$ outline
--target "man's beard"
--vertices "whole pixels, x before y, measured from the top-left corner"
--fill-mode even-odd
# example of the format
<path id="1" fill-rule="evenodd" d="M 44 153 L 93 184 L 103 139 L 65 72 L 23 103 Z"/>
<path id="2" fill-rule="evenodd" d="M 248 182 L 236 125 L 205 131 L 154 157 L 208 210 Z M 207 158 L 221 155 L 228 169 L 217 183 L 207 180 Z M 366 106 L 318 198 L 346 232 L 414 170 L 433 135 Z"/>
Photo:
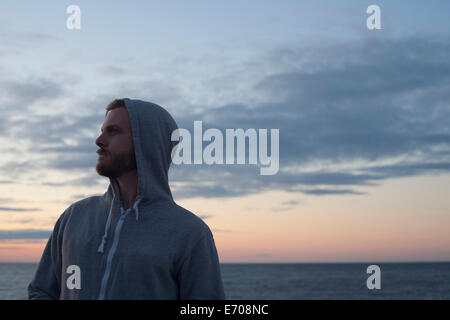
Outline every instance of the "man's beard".
<path id="1" fill-rule="evenodd" d="M 113 156 L 111 153 L 107 153 L 107 155 L 103 157 L 103 159 L 98 162 L 96 166 L 96 170 L 98 174 L 113 179 L 118 178 L 125 173 L 136 169 L 137 168 L 134 149 L 126 155 L 124 153 Z"/>

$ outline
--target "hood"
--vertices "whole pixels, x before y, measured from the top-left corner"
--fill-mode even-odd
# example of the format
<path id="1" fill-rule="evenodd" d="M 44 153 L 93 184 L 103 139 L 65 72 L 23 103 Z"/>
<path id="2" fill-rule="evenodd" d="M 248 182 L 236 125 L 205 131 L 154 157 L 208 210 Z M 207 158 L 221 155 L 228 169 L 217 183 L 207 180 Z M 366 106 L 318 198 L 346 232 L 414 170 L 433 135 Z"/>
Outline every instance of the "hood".
<path id="1" fill-rule="evenodd" d="M 173 200 L 168 180 L 168 171 L 172 161 L 171 156 L 173 147 L 177 145 L 178 141 L 171 141 L 172 132 L 178 128 L 177 124 L 170 114 L 163 108 L 157 104 L 140 100 L 124 98 L 125 104 L 129 115 L 134 147 L 137 166 L 138 178 L 137 199 L 142 203 L 153 203 L 161 201 Z M 110 185 L 107 192 L 110 198 L 114 197 L 118 198 L 118 186 L 115 180 L 110 179 Z"/>
<path id="2" fill-rule="evenodd" d="M 137 221 L 139 216 L 139 206 L 144 205 L 173 200 L 168 181 L 168 171 L 172 161 L 171 158 L 173 148 L 178 144 L 178 141 L 171 141 L 172 132 L 178 128 L 177 124 L 170 114 L 162 107 L 153 103 L 139 100 L 124 98 L 125 105 L 129 115 L 136 160 L 138 176 L 138 184 L 136 200 L 132 208 L 127 210 L 134 210 Z M 103 252 L 104 245 L 106 244 L 107 236 L 111 223 L 111 216 L 116 201 L 119 201 L 121 213 L 123 209 L 117 182 L 110 178 L 110 184 L 104 198 L 109 205 L 109 213 L 102 242 L 99 248 L 99 252 Z"/>
<path id="3" fill-rule="evenodd" d="M 177 124 L 170 114 L 163 108 L 156 104 L 144 101 L 125 98 L 124 101 L 129 114 L 130 119 L 138 173 L 138 182 L 137 197 L 142 202 L 157 202 L 163 200 L 172 200 L 172 196 L 168 181 L 168 171 L 172 161 L 171 156 L 173 148 L 179 141 L 171 141 L 172 132 L 178 128 Z"/>

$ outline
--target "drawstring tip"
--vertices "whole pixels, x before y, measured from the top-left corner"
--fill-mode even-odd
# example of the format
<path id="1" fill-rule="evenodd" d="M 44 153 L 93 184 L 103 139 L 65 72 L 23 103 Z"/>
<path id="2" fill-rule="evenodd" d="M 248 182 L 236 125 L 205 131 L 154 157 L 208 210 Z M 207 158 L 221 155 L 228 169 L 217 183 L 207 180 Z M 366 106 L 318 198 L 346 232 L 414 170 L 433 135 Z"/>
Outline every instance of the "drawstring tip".
<path id="1" fill-rule="evenodd" d="M 104 250 L 105 240 L 103 239 L 97 251 L 99 253 L 104 253 Z"/>
<path id="2" fill-rule="evenodd" d="M 137 198 L 133 207 L 134 211 L 135 211 L 136 221 L 138 221 L 139 213 L 139 208 L 138 206 L 141 201 L 141 198 L 138 198 L 138 200 Z"/>

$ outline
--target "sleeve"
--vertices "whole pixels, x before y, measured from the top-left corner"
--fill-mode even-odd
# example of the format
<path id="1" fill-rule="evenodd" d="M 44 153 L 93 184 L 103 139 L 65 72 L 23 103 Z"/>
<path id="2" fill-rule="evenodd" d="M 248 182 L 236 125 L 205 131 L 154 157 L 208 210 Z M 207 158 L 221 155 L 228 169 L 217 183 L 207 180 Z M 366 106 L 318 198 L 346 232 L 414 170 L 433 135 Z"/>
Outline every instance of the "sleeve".
<path id="1" fill-rule="evenodd" d="M 179 298 L 182 300 L 223 300 L 225 297 L 218 256 L 212 233 L 209 229 L 207 234 L 200 239 L 194 246 L 190 253 L 183 261 L 178 275 L 179 287 Z"/>
<path id="2" fill-rule="evenodd" d="M 52 233 L 46 245 L 34 277 L 28 286 L 28 299 L 37 300 L 59 299 L 60 295 L 61 281 L 61 244 L 62 238 L 60 235 L 61 216 L 56 223 Z"/>

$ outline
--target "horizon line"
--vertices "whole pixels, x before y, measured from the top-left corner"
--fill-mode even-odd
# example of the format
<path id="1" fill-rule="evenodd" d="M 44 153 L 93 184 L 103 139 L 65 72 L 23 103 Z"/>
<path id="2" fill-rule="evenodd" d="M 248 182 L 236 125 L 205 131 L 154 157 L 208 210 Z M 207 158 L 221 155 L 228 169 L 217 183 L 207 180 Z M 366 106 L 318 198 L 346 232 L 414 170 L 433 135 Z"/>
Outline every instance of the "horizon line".
<path id="1" fill-rule="evenodd" d="M 387 264 L 410 263 L 450 263 L 450 260 L 432 260 L 428 261 L 420 260 L 408 260 L 404 261 L 350 261 L 338 262 L 334 261 L 328 262 L 219 262 L 220 265 L 233 264 L 370 264 L 368 263 L 375 264 Z M 39 261 L 0 261 L 0 264 L 14 263 L 15 264 L 39 264 Z"/>

